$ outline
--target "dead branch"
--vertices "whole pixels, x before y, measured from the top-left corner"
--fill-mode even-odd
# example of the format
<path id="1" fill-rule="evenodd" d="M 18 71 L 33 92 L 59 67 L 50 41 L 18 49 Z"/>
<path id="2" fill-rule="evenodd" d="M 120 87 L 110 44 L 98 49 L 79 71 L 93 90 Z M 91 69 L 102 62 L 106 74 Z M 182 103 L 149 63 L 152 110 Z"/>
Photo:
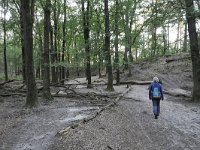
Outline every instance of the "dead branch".
<path id="1" fill-rule="evenodd" d="M 0 86 L 3 86 L 8 83 L 15 81 L 14 78 L 13 80 L 9 80 L 2 83 L 0 83 Z"/>
<path id="2" fill-rule="evenodd" d="M 17 95 L 18 96 L 26 97 L 26 94 L 20 93 L 10 93 L 6 94 L 0 94 L 0 96 L 4 97 L 15 96 Z"/>

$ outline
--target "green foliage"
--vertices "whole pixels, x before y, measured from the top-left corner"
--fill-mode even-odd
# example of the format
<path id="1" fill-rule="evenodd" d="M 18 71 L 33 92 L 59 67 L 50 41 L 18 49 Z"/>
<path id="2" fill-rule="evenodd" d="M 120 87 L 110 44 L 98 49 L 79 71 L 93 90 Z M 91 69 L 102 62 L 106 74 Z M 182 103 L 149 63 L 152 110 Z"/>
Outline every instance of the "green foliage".
<path id="1" fill-rule="evenodd" d="M 119 63 L 121 67 L 123 65 L 124 47 L 128 45 L 127 40 L 125 37 L 125 33 L 127 33 L 131 40 L 131 52 L 136 60 L 136 51 L 139 55 L 139 58 L 144 59 L 153 58 L 151 46 L 153 41 L 156 41 L 155 55 L 163 55 L 163 51 L 164 47 L 163 42 L 163 33 L 167 37 L 167 33 L 162 30 L 168 30 L 168 26 L 177 26 L 178 22 L 182 23 L 185 22 L 185 14 L 183 9 L 184 5 L 183 1 L 163 0 L 156 1 L 142 0 L 120 0 L 118 8 L 119 18 L 118 17 L 119 35 Z M 85 53 L 84 48 L 82 14 L 80 1 L 73 2 L 73 5 L 69 3 L 64 8 L 64 2 L 58 0 L 52 1 L 51 16 L 51 24 L 54 29 L 54 12 L 58 12 L 58 23 L 57 40 L 58 48 L 57 55 L 61 54 L 62 50 L 62 43 L 64 38 L 66 42 L 66 47 L 64 48 L 65 56 L 65 62 L 57 62 L 50 65 L 57 67 L 61 66 L 72 69 L 78 67 L 84 67 Z M 93 68 L 97 68 L 104 57 L 104 29 L 104 6 L 102 0 L 91 0 L 90 19 L 90 32 L 91 64 Z M 8 34 L 7 43 L 8 50 L 7 50 L 9 66 L 15 65 L 18 67 L 22 67 L 21 54 L 21 31 L 19 9 L 20 0 L 11 1 L 9 0 L 9 5 L 8 9 L 10 17 L 6 22 L 6 26 Z M 36 66 L 40 66 L 42 62 L 44 31 L 43 27 L 44 19 L 44 12 L 43 8 L 46 1 L 40 0 L 36 2 L 35 11 L 34 30 L 33 34 L 34 40 L 34 61 Z M 114 50 L 115 16 L 116 7 L 114 0 L 109 1 L 111 42 L 111 48 L 113 60 L 114 60 Z M 166 54 L 176 53 L 180 51 L 173 46 L 178 43 L 176 41 L 173 43 L 169 43 L 167 49 Z M 67 13 L 66 18 L 67 18 L 65 27 L 67 36 L 63 37 L 63 31 L 64 13 L 65 8 Z M 0 26 L 0 55 L 2 59 L 2 43 L 3 45 L 2 36 L 2 26 Z M 152 32 L 156 27 L 156 39 L 153 39 Z M 132 18 L 132 26 L 129 32 L 127 27 L 130 26 L 131 20 Z M 199 8 L 194 13 L 199 17 Z M 128 24 L 126 24 L 126 19 L 128 19 Z M 106 66 L 103 62 L 101 66 Z M 1 66 L 3 63 L 1 58 L 1 60 Z M 114 66 L 116 65 L 113 61 Z"/>

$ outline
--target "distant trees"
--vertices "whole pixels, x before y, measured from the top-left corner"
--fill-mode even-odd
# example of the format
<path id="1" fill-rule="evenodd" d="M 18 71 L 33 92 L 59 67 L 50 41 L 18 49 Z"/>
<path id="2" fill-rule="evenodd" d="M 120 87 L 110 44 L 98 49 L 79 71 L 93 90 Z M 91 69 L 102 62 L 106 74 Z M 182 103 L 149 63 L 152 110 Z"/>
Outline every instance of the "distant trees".
<path id="1" fill-rule="evenodd" d="M 80 0 L 70 5 L 67 0 L 59 1 L 42 0 L 38 1 L 30 0 L 26 1 L 22 0 L 2 0 L 0 7 L 1 10 L 5 10 L 11 14 L 9 19 L 6 19 L 5 11 L 2 17 L 2 26 L 0 29 L 3 36 L 0 45 L 4 50 L 0 55 L 3 59 L 0 62 L 5 69 L 4 75 L 5 79 L 11 74 L 11 70 L 16 70 L 17 74 L 21 73 L 23 80 L 27 82 L 26 85 L 31 84 L 31 91 L 28 95 L 36 96 L 35 89 L 35 73 L 37 79 L 43 79 L 44 88 L 43 92 L 50 96 L 50 82 L 57 84 L 64 84 L 67 79 L 79 76 L 85 76 L 88 83 L 88 87 L 91 87 L 91 76 L 98 74 L 101 78 L 105 73 L 105 69 L 108 76 L 108 89 L 113 91 L 113 80 L 116 79 L 118 85 L 120 82 L 120 72 L 124 71 L 130 76 L 132 72 L 130 64 L 141 59 L 145 59 L 159 56 L 185 52 L 189 52 L 189 47 L 187 26 L 186 22 L 189 20 L 188 25 L 190 33 L 190 40 L 193 41 L 191 47 L 194 75 L 194 100 L 198 95 L 198 80 L 198 63 L 199 54 L 194 46 L 195 41 L 194 27 L 191 20 L 195 18 L 190 17 L 190 11 L 187 11 L 187 21 L 184 9 L 183 1 L 155 0 L 129 0 L 125 1 L 113 0 L 109 1 L 105 0 L 100 1 L 96 0 Z M 195 8 L 200 9 L 200 1 L 195 1 Z M 200 18 L 195 9 L 196 18 Z M 186 4 L 193 1 L 185 0 Z M 35 17 L 33 14 L 33 9 L 35 12 Z M 172 28 L 176 30 L 171 32 Z M 9 69 L 13 67 L 14 65 L 15 69 Z"/>

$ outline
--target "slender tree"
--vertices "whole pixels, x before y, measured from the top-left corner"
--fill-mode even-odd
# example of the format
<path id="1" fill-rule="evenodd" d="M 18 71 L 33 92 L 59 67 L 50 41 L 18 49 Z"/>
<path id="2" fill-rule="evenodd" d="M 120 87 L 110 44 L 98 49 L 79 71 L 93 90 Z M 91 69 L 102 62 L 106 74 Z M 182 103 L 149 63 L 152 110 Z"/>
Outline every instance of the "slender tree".
<path id="1" fill-rule="evenodd" d="M 198 36 L 196 30 L 196 19 L 194 13 L 194 4 L 193 0 L 185 0 L 186 8 L 186 14 L 188 26 L 189 35 L 190 41 L 191 57 L 192 61 L 193 79 L 193 88 L 192 97 L 193 101 L 200 101 L 200 48 L 198 42 Z"/>
<path id="2" fill-rule="evenodd" d="M 62 56 L 61 60 L 64 65 L 65 58 L 65 54 L 66 44 L 66 18 L 67 20 L 66 15 L 66 0 L 64 0 L 64 6 L 63 7 L 64 11 L 64 15 L 63 28 L 63 40 L 62 47 L 62 51 L 61 58 Z M 66 67 L 62 66 L 61 71 L 61 83 L 64 84 L 65 74 L 65 68 Z"/>
<path id="3" fill-rule="evenodd" d="M 188 28 L 186 20 L 184 23 L 185 28 L 184 26 L 184 35 L 183 48 L 183 52 L 187 52 L 187 48 L 188 46 L 187 45 L 188 41 L 187 43 L 188 39 L 187 41 L 188 37 Z"/>
<path id="4" fill-rule="evenodd" d="M 7 64 L 7 39 L 6 24 L 6 17 L 8 6 L 8 1 L 7 0 L 3 0 L 3 12 L 4 10 L 3 17 L 3 25 L 4 37 L 4 41 L 3 45 L 4 49 L 4 67 L 5 81 L 9 80 L 8 79 L 8 71 L 7 67 L 8 69 Z"/>
<path id="5" fill-rule="evenodd" d="M 114 90 L 113 85 L 113 80 L 112 65 L 111 60 L 110 45 L 110 32 L 109 21 L 110 23 L 109 18 L 109 13 L 108 4 L 108 0 L 104 0 L 104 4 L 105 18 L 105 56 L 106 66 L 108 77 L 108 79 L 107 90 L 112 91 Z"/>
<path id="6" fill-rule="evenodd" d="M 115 39 L 114 43 L 115 49 L 115 58 L 116 74 L 116 78 L 117 84 L 120 84 L 120 77 L 119 62 L 119 52 L 118 48 L 119 42 L 119 4 L 118 0 L 115 0 Z"/>
<path id="7" fill-rule="evenodd" d="M 33 30 L 34 12 L 34 7 L 35 1 L 33 0 L 21 0 L 22 18 L 24 32 L 23 33 L 24 44 L 25 62 L 26 83 L 27 87 L 27 91 L 26 106 L 28 107 L 32 107 L 37 106 L 38 102 L 37 95 L 37 90 L 36 86 L 34 70 L 33 57 L 33 36 L 32 34 Z"/>
<path id="8" fill-rule="evenodd" d="M 87 7 L 85 11 L 85 5 L 84 7 L 85 3 L 84 0 L 82 0 L 82 7 L 83 23 L 84 36 L 85 44 L 85 50 L 86 60 L 85 58 L 86 64 L 86 77 L 88 81 L 88 85 L 87 85 L 89 89 L 91 86 L 91 75 L 90 60 L 90 25 L 89 20 L 90 22 L 89 18 L 90 18 L 89 14 L 90 10 L 90 0 L 87 0 Z"/>
<path id="9" fill-rule="evenodd" d="M 50 26 L 51 28 L 50 21 L 50 17 L 51 9 L 50 11 L 51 5 L 51 0 L 46 0 L 46 3 L 44 9 L 44 56 L 43 54 L 44 58 L 43 57 L 44 66 L 43 64 L 44 69 L 43 86 L 43 98 L 45 98 L 47 100 L 51 100 L 54 98 L 51 96 L 50 89 L 50 64 L 49 55 L 50 47 L 49 49 L 50 45 Z"/>
<path id="10" fill-rule="evenodd" d="M 56 0 L 54 2 L 53 12 L 54 24 L 54 45 L 53 45 L 54 47 L 51 52 L 52 56 L 51 58 L 53 59 L 51 60 L 53 65 L 52 68 L 52 81 L 53 83 L 57 83 L 58 81 L 58 76 L 59 76 L 58 72 L 58 68 L 56 67 L 55 66 L 56 63 L 58 63 L 58 21 L 60 13 L 60 9 L 58 8 L 57 10 L 58 5 L 58 1 Z"/>

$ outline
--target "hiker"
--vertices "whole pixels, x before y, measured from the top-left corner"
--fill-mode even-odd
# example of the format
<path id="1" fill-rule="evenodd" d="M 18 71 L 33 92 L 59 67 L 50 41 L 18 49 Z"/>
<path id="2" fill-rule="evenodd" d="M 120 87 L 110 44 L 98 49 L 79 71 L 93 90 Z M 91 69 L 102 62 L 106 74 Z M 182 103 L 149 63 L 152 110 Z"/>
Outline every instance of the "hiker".
<path id="1" fill-rule="evenodd" d="M 155 116 L 155 119 L 159 119 L 158 118 L 160 111 L 160 100 L 164 100 L 162 88 L 161 84 L 159 83 L 159 79 L 156 77 L 153 78 L 153 83 L 151 83 L 151 85 L 149 87 L 149 99 L 152 100 L 153 106 L 153 112 Z"/>

